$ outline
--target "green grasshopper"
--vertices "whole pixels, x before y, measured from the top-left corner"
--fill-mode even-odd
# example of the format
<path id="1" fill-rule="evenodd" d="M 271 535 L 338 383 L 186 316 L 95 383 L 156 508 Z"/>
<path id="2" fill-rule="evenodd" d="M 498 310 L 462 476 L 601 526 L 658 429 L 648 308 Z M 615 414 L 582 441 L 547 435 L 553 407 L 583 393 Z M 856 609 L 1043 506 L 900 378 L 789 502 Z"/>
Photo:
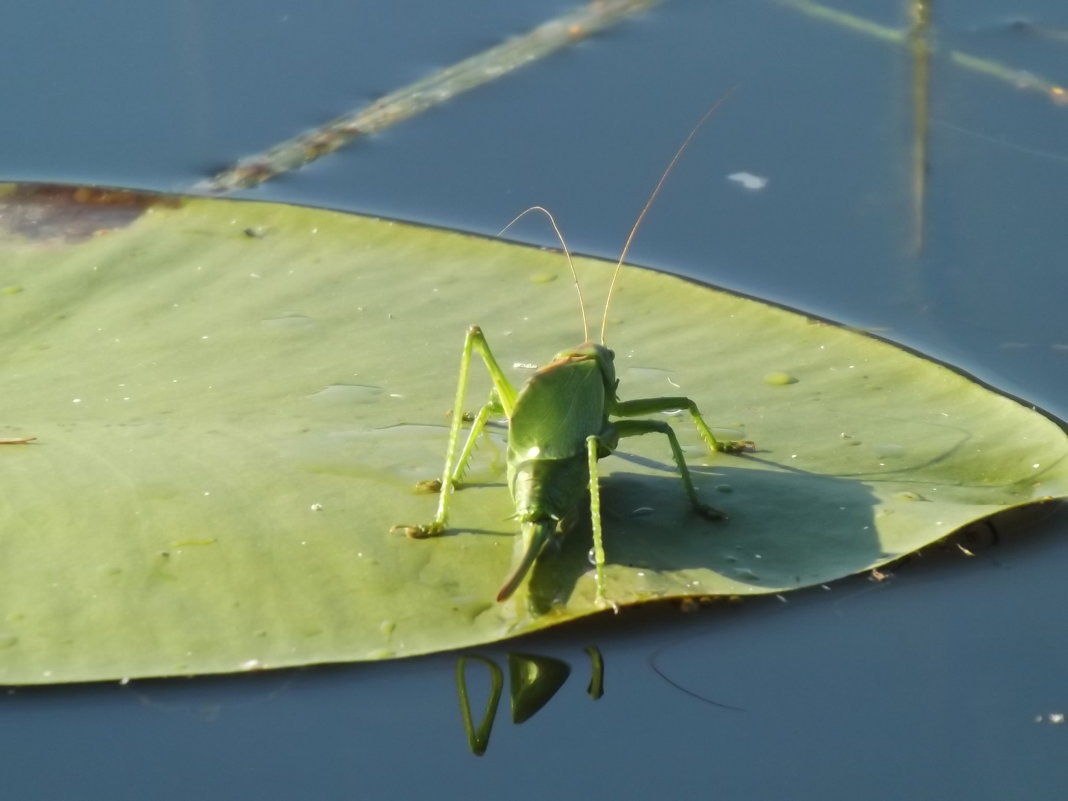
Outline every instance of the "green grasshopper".
<path id="1" fill-rule="evenodd" d="M 530 211 L 546 213 L 564 249 L 579 296 L 585 340 L 580 346 L 557 353 L 549 363 L 538 369 L 518 392 L 500 368 L 479 326 L 471 326 L 466 333 L 443 472 L 440 481 L 424 482 L 420 487 L 441 492 L 435 517 L 428 525 L 392 527 L 418 539 L 445 534 L 453 491 L 459 487 L 477 441 L 491 417 L 503 415 L 508 421 L 507 478 L 522 539 L 522 556 L 499 591 L 497 601 L 504 601 L 515 592 L 545 548 L 579 510 L 588 490 L 598 605 L 607 605 L 600 507 L 598 460 L 612 453 L 622 438 L 654 433 L 666 435 L 686 495 L 695 512 L 711 520 L 726 520 L 725 513 L 700 501 L 678 440 L 670 424 L 661 420 L 631 419 L 685 408 L 710 451 L 740 453 L 750 443 L 746 441 L 718 441 L 691 398 L 680 396 L 619 400 L 613 351 L 604 344 L 609 305 L 618 274 L 637 231 L 671 171 L 698 130 L 725 100 L 726 96 L 706 112 L 675 153 L 631 229 L 614 272 L 602 318 L 601 344 L 590 341 L 578 278 L 564 239 L 551 214 L 542 207 L 531 207 L 514 219 L 505 230 Z M 469 369 L 473 352 L 480 354 L 494 384 L 489 400 L 474 416 L 466 443 L 457 456 Z"/>

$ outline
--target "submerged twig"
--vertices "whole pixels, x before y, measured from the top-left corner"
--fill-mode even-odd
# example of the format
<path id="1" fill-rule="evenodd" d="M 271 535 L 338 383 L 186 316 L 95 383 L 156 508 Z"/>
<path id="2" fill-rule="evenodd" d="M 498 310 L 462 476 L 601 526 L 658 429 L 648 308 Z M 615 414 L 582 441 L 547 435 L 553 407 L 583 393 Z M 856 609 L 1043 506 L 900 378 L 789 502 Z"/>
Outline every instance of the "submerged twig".
<path id="1" fill-rule="evenodd" d="M 930 50 L 929 35 L 931 23 L 931 0 L 910 0 L 912 23 L 909 36 L 913 57 L 913 116 L 914 134 L 912 154 L 913 244 L 913 252 L 918 255 L 924 246 L 925 201 L 930 103 Z"/>
<path id="2" fill-rule="evenodd" d="M 248 157 L 196 186 L 194 190 L 218 193 L 253 187 L 279 174 L 297 169 L 344 146 L 359 137 L 375 133 L 478 86 L 498 78 L 564 47 L 597 33 L 629 16 L 645 10 L 663 0 L 597 0 L 543 24 L 526 33 L 436 72 L 406 87 L 388 94 L 364 108 L 339 117 L 321 126 L 271 148 L 263 153 Z"/>
<path id="3" fill-rule="evenodd" d="M 976 57 L 958 50 L 949 50 L 944 53 L 955 64 L 966 69 L 980 73 L 1020 89 L 1042 93 L 1057 104 L 1068 104 L 1068 90 L 1065 86 L 1027 71 L 1011 67 L 989 59 Z M 781 4 L 808 15 L 880 40 L 896 44 L 906 44 L 909 37 L 909 31 L 894 28 L 809 0 L 778 0 Z M 929 53 L 939 52 L 937 48 L 929 46 Z"/>

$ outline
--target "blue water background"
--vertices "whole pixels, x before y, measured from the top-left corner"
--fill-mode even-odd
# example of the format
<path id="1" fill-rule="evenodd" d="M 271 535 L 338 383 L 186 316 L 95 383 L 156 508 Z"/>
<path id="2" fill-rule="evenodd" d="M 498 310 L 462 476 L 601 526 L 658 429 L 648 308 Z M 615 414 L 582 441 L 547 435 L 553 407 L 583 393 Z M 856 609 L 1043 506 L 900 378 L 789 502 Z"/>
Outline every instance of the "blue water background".
<path id="1" fill-rule="evenodd" d="M 0 737 L 10 798 L 134 798 L 573 797 L 1062 799 L 1068 776 L 1068 725 L 1050 721 L 1068 710 L 1068 617 L 1063 578 L 1068 561 L 1068 515 L 1061 512 L 981 555 L 909 565 L 885 583 L 856 579 L 812 591 L 689 615 L 671 609 L 631 613 L 524 640 L 520 648 L 569 660 L 576 674 L 549 706 L 518 728 L 501 716 L 485 758 L 468 753 L 453 684 L 454 656 L 229 678 L 8 691 Z M 701 114 L 733 85 L 736 92 L 692 145 L 642 230 L 630 258 L 878 332 L 970 372 L 984 381 L 1068 419 L 1068 105 L 933 58 L 925 249 L 914 256 L 910 180 L 912 66 L 907 51 L 809 18 L 773 2 L 674 0 L 635 20 L 247 195 L 340 208 L 492 234 L 525 206 L 551 207 L 575 250 L 613 257 L 668 157 Z M 335 116 L 560 13 L 570 2 L 411 1 L 72 2 L 9 4 L 0 14 L 6 78 L 0 83 L 0 177 L 183 190 L 216 168 Z M 1068 84 L 1068 9 L 1060 2 L 954 1 L 935 5 L 937 43 Z M 599 645 L 607 664 L 606 696 L 595 703 L 584 695 L 587 644 Z M 904 25 L 904 1 L 870 0 L 840 5 L 885 25 Z M 552 244 L 552 234 L 534 221 L 511 232 L 516 238 Z M 765 189 L 750 192 L 726 177 L 741 170 L 768 178 Z M 737 708 L 738 712 L 698 700 L 679 688 Z M 503 662 L 507 646 L 481 650 Z"/>

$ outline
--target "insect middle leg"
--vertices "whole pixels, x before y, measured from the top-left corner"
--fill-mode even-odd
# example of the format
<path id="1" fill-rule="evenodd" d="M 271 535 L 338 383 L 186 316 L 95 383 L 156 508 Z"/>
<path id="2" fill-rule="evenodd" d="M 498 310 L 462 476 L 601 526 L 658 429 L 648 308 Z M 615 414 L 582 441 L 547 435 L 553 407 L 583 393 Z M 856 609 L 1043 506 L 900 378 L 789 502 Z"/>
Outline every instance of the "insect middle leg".
<path id="1" fill-rule="evenodd" d="M 473 419 L 465 444 L 459 455 L 451 475 L 451 482 L 454 488 L 459 488 L 478 439 L 484 432 L 485 427 L 491 417 L 503 415 L 503 407 L 497 397 L 496 390 L 492 390 L 487 403 L 483 405 Z M 442 485 L 442 481 L 437 481 L 438 491 Z"/>
<path id="2" fill-rule="evenodd" d="M 715 520 L 725 520 L 728 516 L 720 510 L 704 503 L 698 498 L 689 469 L 686 464 L 683 452 L 674 431 L 667 422 L 656 420 L 619 420 L 612 423 L 620 438 L 651 433 L 661 433 L 667 436 L 677 468 L 687 496 L 695 511 L 707 518 Z"/>

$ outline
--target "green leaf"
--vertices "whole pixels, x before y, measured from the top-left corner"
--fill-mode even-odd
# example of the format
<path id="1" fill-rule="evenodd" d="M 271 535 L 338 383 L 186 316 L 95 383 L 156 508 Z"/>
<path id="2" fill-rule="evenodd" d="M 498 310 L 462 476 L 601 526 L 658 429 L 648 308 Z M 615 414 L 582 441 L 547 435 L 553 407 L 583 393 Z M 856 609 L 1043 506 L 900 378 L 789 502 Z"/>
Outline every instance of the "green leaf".
<path id="1" fill-rule="evenodd" d="M 116 192 L 0 189 L 0 338 L 0 437 L 37 436 L 35 443 L 0 446 L 0 683 L 42 683 L 228 671 L 410 655 L 498 640 L 596 612 L 588 533 L 573 531 L 560 551 L 538 560 L 527 588 L 504 604 L 493 600 L 513 560 L 514 527 L 504 476 L 503 427 L 476 453 L 466 488 L 454 498 L 450 535 L 419 542 L 388 533 L 391 525 L 429 522 L 437 497 L 413 492 L 417 480 L 439 476 L 464 329 L 481 324 L 499 361 L 518 384 L 534 365 L 581 340 L 578 310 L 564 260 L 555 253 L 465 235 L 320 210 L 229 200 L 145 198 Z M 634 437 L 601 463 L 609 597 L 623 605 L 670 597 L 783 592 L 881 565 L 996 511 L 1066 494 L 1068 443 L 1057 423 L 946 368 L 869 337 L 788 311 L 649 271 L 628 268 L 622 276 L 608 329 L 623 399 L 684 394 L 694 398 L 718 435 L 755 440 L 755 454 L 709 456 L 686 416 L 672 417 L 704 498 L 731 515 L 729 523 L 710 523 L 690 513 L 663 437 Z M 577 262 L 591 309 L 601 304 L 612 265 L 584 259 Z M 487 397 L 489 380 L 475 363 L 469 409 Z"/>

